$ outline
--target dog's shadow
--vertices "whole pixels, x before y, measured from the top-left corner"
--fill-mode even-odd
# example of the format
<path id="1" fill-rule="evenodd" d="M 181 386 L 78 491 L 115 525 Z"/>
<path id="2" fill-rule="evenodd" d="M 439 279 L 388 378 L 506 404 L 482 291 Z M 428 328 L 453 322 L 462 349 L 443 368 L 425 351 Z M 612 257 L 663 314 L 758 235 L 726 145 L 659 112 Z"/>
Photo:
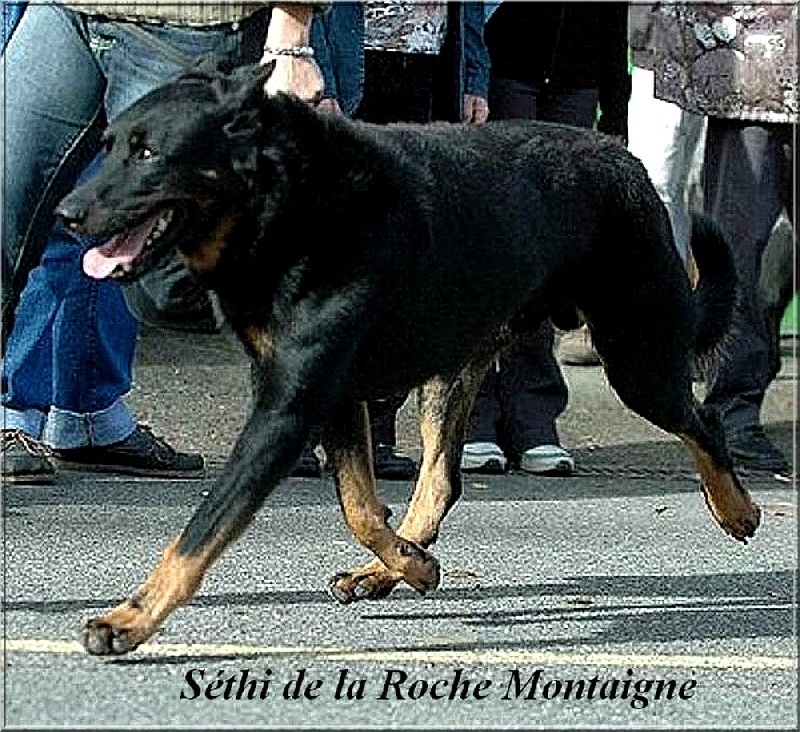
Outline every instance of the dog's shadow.
<path id="1" fill-rule="evenodd" d="M 528 627 L 524 641 L 490 642 L 485 647 L 561 649 L 579 646 L 649 642 L 702 641 L 727 639 L 792 638 L 794 634 L 794 573 L 789 570 L 776 571 L 669 576 L 657 575 L 635 576 L 578 576 L 565 582 L 519 587 L 513 596 L 561 598 L 556 606 L 489 610 L 449 611 L 393 613 L 365 613 L 361 619 L 379 621 L 452 620 L 477 629 L 480 637 L 492 630 L 511 630 L 518 634 Z M 451 589 L 447 594 L 453 599 L 511 597 L 501 588 L 484 587 L 474 590 Z M 479 650 L 483 644 L 467 643 L 447 646 L 452 650 Z M 575 635 L 564 637 L 563 627 L 578 624 Z M 589 634 L 580 628 L 587 624 L 592 625 Z"/>
<path id="2" fill-rule="evenodd" d="M 449 651 L 476 652 L 489 649 L 545 650 L 616 646 L 627 643 L 665 643 L 735 639 L 792 639 L 794 631 L 793 589 L 794 573 L 790 570 L 669 576 L 579 576 L 552 583 L 441 588 L 428 597 L 436 603 L 436 608 L 427 608 L 428 598 L 410 606 L 406 601 L 400 613 L 393 602 L 418 598 L 411 590 L 397 589 L 388 600 L 360 605 L 359 622 L 380 624 L 387 627 L 396 622 L 443 623 L 476 630 L 475 636 L 492 639 L 445 643 L 423 641 L 418 644 L 392 646 L 391 651 Z M 284 592 L 286 591 L 203 594 L 193 600 L 190 607 L 211 608 L 252 607 L 265 608 L 297 604 L 333 603 L 323 591 Z M 276 652 L 243 646 L 240 653 L 221 649 L 220 653 L 141 655 L 112 659 L 108 662 L 136 665 L 182 665 L 276 657 Z M 60 614 L 105 608 L 115 603 L 95 599 L 7 602 L 5 610 Z M 518 637 L 511 640 L 496 639 L 496 635 L 511 632 Z M 498 600 L 518 601 L 508 610 Z"/>

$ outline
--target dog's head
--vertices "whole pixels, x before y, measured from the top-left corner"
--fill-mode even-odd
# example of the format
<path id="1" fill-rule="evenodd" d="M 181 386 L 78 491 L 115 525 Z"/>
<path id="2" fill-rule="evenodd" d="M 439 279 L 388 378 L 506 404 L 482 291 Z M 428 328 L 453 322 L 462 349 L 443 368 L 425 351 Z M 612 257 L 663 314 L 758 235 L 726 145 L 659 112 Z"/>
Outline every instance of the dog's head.
<path id="1" fill-rule="evenodd" d="M 103 241 L 84 255 L 84 269 L 91 277 L 132 281 L 149 269 L 173 246 L 201 271 L 214 265 L 223 239 L 244 213 L 263 153 L 258 143 L 264 112 L 263 86 L 272 68 L 247 67 L 230 74 L 190 73 L 153 91 L 134 104 L 110 126 L 104 137 L 105 154 L 99 173 L 61 200 L 56 213 L 74 230 Z M 281 161 L 273 160 L 273 175 L 280 176 Z M 259 168 L 259 182 L 270 176 Z"/>

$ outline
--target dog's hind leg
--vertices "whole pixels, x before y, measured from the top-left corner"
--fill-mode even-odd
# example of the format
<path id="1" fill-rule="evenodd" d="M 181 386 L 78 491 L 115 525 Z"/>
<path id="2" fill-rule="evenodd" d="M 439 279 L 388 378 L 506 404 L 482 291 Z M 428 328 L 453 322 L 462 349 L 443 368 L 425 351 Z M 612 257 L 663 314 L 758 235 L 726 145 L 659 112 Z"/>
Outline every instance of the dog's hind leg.
<path id="1" fill-rule="evenodd" d="M 696 462 L 706 503 L 714 518 L 725 532 L 744 543 L 753 536 L 760 520 L 760 510 L 740 483 L 733 469 L 730 457 L 725 447 L 722 428 L 716 413 L 708 407 L 699 406 L 694 410 L 692 422 L 678 434 L 690 450 Z"/>
<path id="2" fill-rule="evenodd" d="M 698 404 L 691 392 L 689 338 L 667 318 L 655 318 L 658 327 L 631 329 L 631 323 L 637 319 L 629 315 L 627 322 L 606 323 L 602 318 L 594 321 L 589 313 L 594 344 L 603 362 L 610 384 L 624 403 L 635 412 L 657 426 L 680 437 L 690 450 L 697 464 L 707 505 L 715 519 L 726 533 L 743 542 L 754 534 L 759 522 L 759 510 L 734 474 L 731 459 L 726 450 L 722 428 L 712 411 Z M 646 306 L 640 311 L 653 314 Z"/>
<path id="3" fill-rule="evenodd" d="M 401 536 L 423 547 L 428 547 L 436 540 L 442 520 L 461 494 L 460 462 L 467 421 L 476 395 L 486 370 L 486 361 L 477 360 L 465 368 L 456 379 L 441 377 L 434 378 L 421 387 L 418 394 L 423 457 L 419 476 L 407 511 L 397 532 Z M 340 602 L 347 603 L 362 599 L 378 599 L 386 596 L 403 577 L 375 558 L 364 565 L 341 573 L 332 578 L 330 585 L 331 594 Z"/>
<path id="4" fill-rule="evenodd" d="M 389 510 L 377 496 L 370 443 L 366 403 L 354 403 L 339 409 L 326 426 L 323 446 L 333 465 L 338 496 L 347 525 L 361 544 L 372 551 L 393 574 L 421 592 L 434 589 L 439 583 L 439 565 L 434 557 L 411 539 L 399 537 L 388 525 Z"/>

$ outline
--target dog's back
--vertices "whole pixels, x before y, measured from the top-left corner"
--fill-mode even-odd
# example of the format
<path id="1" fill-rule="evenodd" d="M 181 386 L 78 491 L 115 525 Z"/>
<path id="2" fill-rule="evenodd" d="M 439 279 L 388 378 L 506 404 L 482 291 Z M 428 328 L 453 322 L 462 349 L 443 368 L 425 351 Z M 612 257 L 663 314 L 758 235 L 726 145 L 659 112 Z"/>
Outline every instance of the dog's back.
<path id="1" fill-rule="evenodd" d="M 403 364 L 392 372 L 408 374 L 412 382 L 438 359 L 449 361 L 435 367 L 456 367 L 468 358 L 476 343 L 491 338 L 499 324 L 522 314 L 534 325 L 566 301 L 577 306 L 585 293 L 619 279 L 621 274 L 639 279 L 655 269 L 653 283 L 669 282 L 663 298 L 675 298 L 678 314 L 685 307 L 688 290 L 679 257 L 673 246 L 667 215 L 641 164 L 614 140 L 584 130 L 536 122 L 490 123 L 480 128 L 453 125 L 369 127 L 353 126 L 368 145 L 382 150 L 411 174 L 417 211 L 425 217 L 430 238 L 426 247 L 414 253 L 395 302 L 364 346 L 376 378 L 386 379 L 385 364 Z M 412 364 L 405 356 L 408 343 L 419 344 Z M 385 354 L 378 364 L 375 353 Z M 363 384 L 372 379 L 364 373 Z"/>

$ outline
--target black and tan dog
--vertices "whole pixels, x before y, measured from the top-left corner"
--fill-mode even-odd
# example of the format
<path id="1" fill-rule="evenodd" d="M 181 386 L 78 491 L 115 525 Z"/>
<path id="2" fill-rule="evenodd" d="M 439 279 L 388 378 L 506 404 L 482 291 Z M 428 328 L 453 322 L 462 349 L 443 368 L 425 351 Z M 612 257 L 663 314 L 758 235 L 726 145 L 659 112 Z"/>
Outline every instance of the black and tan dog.
<path id="1" fill-rule="evenodd" d="M 642 166 L 617 143 L 586 131 L 534 123 L 376 127 L 325 116 L 288 96 L 263 100 L 264 69 L 243 69 L 232 76 L 192 73 L 150 94 L 119 118 L 106 135 L 107 156 L 98 175 L 60 202 L 59 214 L 75 229 L 107 240 L 84 257 L 84 269 L 92 276 L 133 280 L 173 247 L 199 279 L 217 293 L 229 321 L 260 368 L 262 388 L 221 478 L 141 587 L 128 600 L 85 626 L 84 643 L 90 654 L 120 654 L 147 640 L 176 607 L 192 598 L 210 564 L 247 525 L 268 494 L 289 471 L 314 426 L 324 425 L 323 444 L 334 465 L 338 493 L 348 526 L 376 558 L 333 579 L 331 591 L 341 602 L 385 596 L 401 579 L 422 592 L 434 588 L 439 580 L 438 563 L 427 550 L 460 492 L 459 462 L 465 423 L 481 376 L 499 346 L 498 333 L 514 333 L 566 309 L 580 312 L 588 323 L 611 384 L 628 407 L 685 442 L 697 461 L 708 508 L 725 531 L 741 541 L 754 534 L 760 513 L 735 478 L 715 416 L 694 402 L 689 371 L 693 355 L 711 348 L 727 325 L 735 286 L 729 251 L 712 227 L 697 226 L 693 243 L 702 280 L 693 294 L 673 245 L 667 216 Z M 405 393 L 419 384 L 423 462 L 407 514 L 395 532 L 375 491 L 365 400 Z"/>

